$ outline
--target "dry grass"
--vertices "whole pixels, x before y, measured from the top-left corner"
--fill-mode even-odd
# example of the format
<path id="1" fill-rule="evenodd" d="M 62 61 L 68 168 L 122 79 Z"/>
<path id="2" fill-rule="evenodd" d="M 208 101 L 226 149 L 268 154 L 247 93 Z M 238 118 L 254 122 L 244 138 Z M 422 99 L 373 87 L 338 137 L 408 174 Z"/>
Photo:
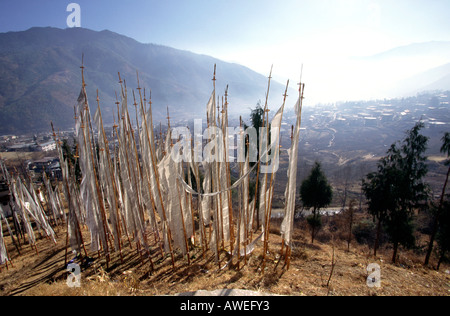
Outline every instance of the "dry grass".
<path id="1" fill-rule="evenodd" d="M 46 157 L 54 156 L 55 152 L 46 152 L 48 153 L 42 152 L 0 152 L 0 158 L 6 161 L 7 166 L 9 167 L 14 166 L 18 167 L 19 166 L 23 166 L 24 162 L 28 160 L 37 160 Z"/>
<path id="2" fill-rule="evenodd" d="M 179 254 L 174 271 L 169 255 L 163 259 L 156 247 L 152 255 L 154 270 L 152 270 L 149 259 L 142 261 L 134 246 L 132 250 L 126 242 L 123 251 L 124 263 L 121 263 L 120 256 L 115 252 L 107 270 L 104 258 L 95 256 L 94 265 L 82 270 L 81 288 L 69 288 L 66 283 L 68 273 L 65 269 L 65 229 L 58 228 L 59 237 L 57 246 L 45 238 L 38 240 L 39 255 L 27 245 L 23 245 L 20 257 L 12 244 L 7 244 L 15 266 L 8 269 L 3 266 L 0 275 L 0 295 L 57 296 L 137 296 L 172 295 L 178 293 L 200 290 L 231 289 L 245 289 L 283 295 L 323 296 L 327 295 L 346 296 L 358 296 L 375 295 L 398 296 L 416 295 L 427 296 L 448 296 L 450 292 L 450 276 L 448 272 L 449 266 L 444 264 L 439 271 L 423 267 L 414 253 L 402 251 L 399 264 L 390 264 L 391 251 L 387 248 L 381 250 L 376 258 L 370 255 L 372 251 L 366 246 L 353 244 L 348 252 L 346 243 L 338 240 L 310 243 L 308 232 L 300 225 L 295 232 L 290 270 L 283 269 L 284 259 L 280 259 L 281 239 L 278 234 L 279 224 L 275 220 L 272 224 L 269 249 L 265 266 L 262 272 L 262 244 L 248 257 L 246 266 L 242 259 L 238 270 L 236 259 L 233 265 L 222 270 L 218 270 L 218 266 L 209 250 L 204 258 L 200 248 L 191 249 L 191 265 Z M 366 269 L 370 263 L 378 263 L 381 268 L 381 288 L 370 288 L 365 284 L 368 273 Z M 335 250 L 335 266 L 328 288 L 327 283 L 330 276 L 333 245 Z M 224 252 L 221 257 L 222 267 L 228 258 Z"/>

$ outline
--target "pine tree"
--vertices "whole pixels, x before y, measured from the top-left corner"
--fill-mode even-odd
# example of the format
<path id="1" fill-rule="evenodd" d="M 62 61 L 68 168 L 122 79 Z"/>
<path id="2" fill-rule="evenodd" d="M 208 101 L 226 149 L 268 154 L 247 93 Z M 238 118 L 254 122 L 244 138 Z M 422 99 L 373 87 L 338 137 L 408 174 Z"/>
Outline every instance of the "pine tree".
<path id="1" fill-rule="evenodd" d="M 362 186 L 369 204 L 369 213 L 378 219 L 377 239 L 374 253 L 376 254 L 381 227 L 383 223 L 393 245 L 393 256 L 392 261 L 395 263 L 399 244 L 409 248 L 414 245 L 413 209 L 426 205 L 429 192 L 428 187 L 423 180 L 428 170 L 426 163 L 427 158 L 424 154 L 427 148 L 428 138 L 420 134 L 420 130 L 425 126 L 420 122 L 411 129 L 401 144 L 395 142 L 389 149 L 386 156 L 381 159 L 378 164 L 378 171 L 368 175 Z"/>
<path id="2" fill-rule="evenodd" d="M 257 161 L 261 160 L 260 159 L 260 147 L 259 149 L 260 141 L 260 130 L 263 126 L 264 122 L 264 110 L 261 106 L 260 100 L 255 109 L 251 110 L 250 118 L 252 125 L 256 132 L 257 136 L 257 140 L 256 144 L 250 142 L 250 146 L 256 146 L 252 150 L 256 151 L 257 155 Z M 260 191 L 261 187 L 260 180 L 259 176 L 257 174 L 255 182 L 255 190 L 252 191 L 255 197 L 255 205 L 259 205 Z M 260 227 L 260 213 L 256 210 L 256 232 Z M 256 162 L 250 162 L 250 166 L 253 167 Z M 248 150 L 247 146 L 245 150 Z M 260 172 L 257 169 L 256 172 Z M 243 126 L 246 128 L 248 126 Z M 247 156 L 247 151 L 246 154 Z"/>
<path id="3" fill-rule="evenodd" d="M 311 228 L 311 241 L 313 244 L 317 231 L 321 228 L 321 223 L 320 209 L 326 207 L 331 203 L 333 194 L 331 186 L 329 185 L 326 177 L 322 170 L 320 163 L 316 162 L 309 175 L 302 183 L 300 189 L 300 193 L 302 201 L 305 207 L 313 208 L 312 215 L 308 217 L 307 221 Z"/>
<path id="4" fill-rule="evenodd" d="M 430 257 L 432 252 L 434 240 L 435 240 L 439 225 L 439 218 L 443 209 L 444 199 L 447 185 L 450 174 L 450 159 L 446 159 L 448 160 L 444 163 L 449 166 L 443 187 L 439 204 L 436 211 L 434 215 L 433 225 L 428 248 L 425 259 L 424 265 L 428 265 Z M 447 154 L 447 158 L 450 158 L 450 133 L 447 132 L 442 139 L 443 144 L 440 151 L 443 153 Z"/>

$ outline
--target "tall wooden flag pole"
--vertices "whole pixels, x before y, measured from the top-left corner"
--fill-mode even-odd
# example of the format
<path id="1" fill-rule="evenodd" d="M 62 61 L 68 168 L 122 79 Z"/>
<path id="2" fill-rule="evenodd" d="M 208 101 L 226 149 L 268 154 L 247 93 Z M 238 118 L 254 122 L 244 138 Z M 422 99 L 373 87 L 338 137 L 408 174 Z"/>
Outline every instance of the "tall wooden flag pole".
<path id="1" fill-rule="evenodd" d="M 228 154 L 228 140 L 229 142 L 227 130 L 228 126 L 228 84 L 225 90 L 225 103 L 223 111 L 223 117 L 222 124 L 224 144 L 224 155 L 226 167 L 227 187 L 231 187 L 231 183 L 230 164 Z M 229 218 L 229 222 L 230 244 L 230 253 L 233 253 L 234 238 L 233 221 L 232 191 L 228 190 L 227 194 L 228 202 Z"/>
<path id="2" fill-rule="evenodd" d="M 123 229 L 128 240 L 130 249 L 133 249 L 130 237 L 128 233 L 127 224 L 126 226 L 126 221 L 122 212 L 119 212 L 120 219 L 123 226 Z M 114 137 L 117 138 L 118 144 L 119 144 L 117 149 L 120 151 L 121 146 L 121 142 L 118 130 L 116 129 L 119 127 L 116 122 L 114 117 L 114 122 L 113 129 Z M 118 196 L 115 197 L 119 200 L 119 192 L 123 192 L 122 182 L 118 181 L 116 184 L 117 190 L 116 192 Z M 117 107 L 118 120 L 120 124 L 120 112 L 119 107 L 120 103 L 118 100 L 117 93 L 115 93 L 116 97 L 116 101 L 115 103 Z M 116 146 L 115 148 L 115 155 L 120 153 L 116 151 Z M 121 80 L 118 82 L 121 83 Z M 119 77 L 120 79 L 120 75 L 119 73 Z"/>
<path id="3" fill-rule="evenodd" d="M 301 82 L 302 76 L 301 74 L 299 86 L 299 95 L 298 100 L 295 106 L 295 111 L 297 118 L 295 128 L 292 125 L 291 140 L 291 148 L 289 152 L 288 180 L 285 193 L 285 216 L 280 229 L 282 238 L 281 257 L 284 245 L 286 245 L 285 264 L 289 270 L 291 251 L 291 240 L 293 229 L 295 207 L 297 167 L 298 155 L 298 147 L 301 122 L 302 107 L 304 96 L 304 84 Z"/>
<path id="4" fill-rule="evenodd" d="M 272 160 L 272 165 L 273 165 L 272 169 L 270 182 L 268 190 L 269 191 L 269 195 L 266 206 L 265 221 L 264 247 L 263 262 L 261 271 L 264 272 L 265 263 L 266 259 L 266 255 L 268 251 L 268 245 L 270 225 L 272 206 L 273 192 L 274 188 L 274 184 L 276 173 L 274 169 L 277 163 L 273 161 L 278 161 L 279 157 L 278 158 L 279 152 L 279 148 L 273 148 L 275 151 L 275 156 Z M 278 134 L 276 138 L 277 142 L 279 142 L 282 117 L 283 117 L 284 108 L 287 96 L 287 92 L 289 84 L 289 80 L 288 79 L 285 92 L 283 96 L 283 103 L 281 109 L 281 116 L 279 119 L 280 126 L 278 126 Z M 274 140 L 272 138 L 271 142 Z M 270 146 L 272 147 L 272 143 Z"/>
<path id="5" fill-rule="evenodd" d="M 167 228 L 167 236 L 171 257 L 173 269 L 175 269 L 175 262 L 173 249 L 171 237 L 171 233 L 170 228 L 168 224 L 167 219 L 165 207 L 163 201 L 161 190 L 160 178 L 159 174 L 158 169 L 156 166 L 156 161 L 155 154 L 152 147 L 151 149 L 150 147 L 150 153 L 152 162 L 152 166 L 157 186 L 158 196 L 160 201 L 161 209 L 163 216 L 164 223 L 166 224 Z M 146 131 L 148 140 L 150 141 L 149 135 L 148 132 L 148 128 L 147 126 Z M 120 78 L 120 73 L 119 75 L 119 80 Z"/>
<path id="6" fill-rule="evenodd" d="M 86 152 L 90 155 L 90 159 L 93 175 L 95 186 L 95 190 L 100 208 L 100 218 L 103 231 L 102 230 L 104 252 L 106 260 L 107 269 L 109 269 L 110 253 L 108 242 L 108 237 L 106 223 L 106 213 L 102 195 L 100 187 L 98 180 L 96 163 L 96 158 L 93 153 L 94 145 L 91 138 L 92 125 L 91 124 L 90 117 L 89 108 L 87 100 L 86 86 L 84 78 L 84 65 L 82 71 L 82 80 L 83 84 L 82 88 L 84 95 L 85 99 L 85 103 L 86 119 L 88 121 L 83 120 L 83 116 L 81 116 L 81 121 L 84 125 L 87 130 L 87 136 L 83 130 L 84 143 Z"/>
<path id="7" fill-rule="evenodd" d="M 114 177 L 114 171 L 112 165 L 108 142 L 104 128 L 103 123 L 99 101 L 98 90 L 97 91 L 97 100 L 99 120 L 100 126 L 97 126 L 101 134 L 100 136 L 103 138 L 103 143 L 106 147 L 102 149 L 105 151 L 105 157 L 107 161 L 108 166 L 103 167 L 108 168 L 110 177 L 109 182 L 111 182 L 114 198 L 114 205 L 110 211 L 110 212 L 114 213 L 115 220 L 113 224 L 116 231 L 117 244 L 122 264 L 124 262 L 122 253 L 121 237 L 119 222 L 119 213 L 118 202 L 117 198 L 118 194 L 116 184 Z"/>
<path id="8" fill-rule="evenodd" d="M 153 144 L 153 133 L 149 134 L 149 130 L 147 118 L 147 113 L 145 110 L 146 99 L 145 94 L 145 88 L 144 91 L 144 99 L 143 101 L 140 84 L 138 72 L 137 74 L 138 88 L 140 99 L 141 120 L 143 121 L 142 128 L 145 138 L 141 141 L 145 142 L 146 140 L 148 145 L 148 149 L 151 153 L 154 149 Z M 156 220 L 157 216 L 157 208 L 155 200 L 153 196 L 153 192 L 152 187 L 150 180 L 152 176 L 151 173 L 152 171 L 146 166 L 143 168 L 146 174 L 147 183 L 147 187 L 151 202 L 152 206 L 153 216 L 155 220 L 154 226 L 156 229 L 155 233 L 157 242 L 159 246 L 162 257 L 163 255 L 163 250 L 160 237 L 159 230 L 157 226 Z M 149 103 L 150 107 L 149 111 L 150 119 L 150 126 L 153 126 L 152 120 L 151 97 L 151 90 L 150 93 L 150 99 Z M 141 151 L 146 147 L 141 144 Z M 142 157 L 148 153 L 141 152 L 142 156 Z"/>
<path id="9" fill-rule="evenodd" d="M 67 191 L 67 196 L 66 196 L 69 208 L 69 214 L 71 213 L 70 208 L 74 207 L 72 199 L 71 194 L 69 183 L 70 179 L 68 177 L 69 175 L 65 172 L 63 172 L 63 181 L 65 188 L 66 193 Z M 64 158 L 61 146 L 61 142 L 57 136 L 52 122 L 51 124 L 54 140 L 56 144 L 58 151 L 60 154 L 60 161 L 64 163 Z M 80 234 L 76 237 L 80 237 L 80 242 L 83 248 L 86 258 L 88 255 L 87 250 L 86 250 L 82 234 L 81 233 L 81 229 L 79 224 L 79 220 L 76 216 L 75 212 L 73 212 L 72 215 L 75 215 L 76 228 Z M 68 218 L 66 225 L 67 233 L 66 240 L 65 262 L 67 266 L 67 252 L 69 232 L 69 224 L 70 218 Z M 77 117 L 75 114 L 75 121 Z M 70 161 L 69 166 L 70 168 Z"/>
<path id="10" fill-rule="evenodd" d="M 255 218 L 257 223 L 256 228 L 256 232 L 259 228 L 260 219 L 259 216 L 259 211 L 256 210 L 259 206 L 257 202 L 258 200 L 259 175 L 260 173 L 260 157 L 259 157 L 257 165 L 256 183 L 255 186 L 254 208 L 253 210 L 254 216 L 256 212 L 256 214 Z M 267 109 L 268 105 L 268 100 L 272 75 L 273 66 L 272 64 L 268 80 L 268 85 L 267 89 L 266 96 L 264 111 Z M 263 118 L 262 127 L 264 127 L 266 123 L 265 117 L 263 114 Z M 260 147 L 262 135 L 260 135 L 260 139 L 259 144 L 256 145 Z M 261 152 L 262 148 L 259 148 L 259 156 L 261 156 Z"/>

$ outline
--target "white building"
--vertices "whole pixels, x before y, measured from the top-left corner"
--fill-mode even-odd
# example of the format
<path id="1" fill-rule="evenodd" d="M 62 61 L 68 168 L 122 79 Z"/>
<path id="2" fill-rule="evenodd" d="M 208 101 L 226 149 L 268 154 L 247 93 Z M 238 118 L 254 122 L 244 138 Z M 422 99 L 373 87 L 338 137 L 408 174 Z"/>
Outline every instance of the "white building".
<path id="1" fill-rule="evenodd" d="M 56 142 L 54 141 L 50 141 L 50 142 L 39 144 L 38 149 L 39 147 L 40 151 L 46 152 L 51 151 L 56 149 Z"/>

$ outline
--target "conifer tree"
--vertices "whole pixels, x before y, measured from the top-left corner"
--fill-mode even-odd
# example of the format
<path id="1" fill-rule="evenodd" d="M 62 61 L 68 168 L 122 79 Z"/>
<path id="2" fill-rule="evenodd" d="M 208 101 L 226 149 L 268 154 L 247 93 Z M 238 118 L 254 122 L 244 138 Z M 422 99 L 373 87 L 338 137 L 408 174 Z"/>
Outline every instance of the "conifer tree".
<path id="1" fill-rule="evenodd" d="M 302 183 L 300 189 L 300 193 L 302 201 L 305 207 L 313 208 L 312 215 L 308 217 L 307 221 L 311 228 L 311 242 L 313 243 L 317 232 L 321 226 L 321 220 L 320 209 L 326 207 L 331 203 L 333 194 L 332 191 L 332 187 L 328 184 L 328 180 L 322 170 L 321 163 L 316 162 L 309 175 Z"/>
<path id="2" fill-rule="evenodd" d="M 385 156 L 380 160 L 377 167 L 378 171 L 367 175 L 363 187 L 369 206 L 369 213 L 378 219 L 377 240 L 375 246 L 375 255 L 380 232 L 383 223 L 393 246 L 393 254 L 392 261 L 395 262 L 399 245 L 410 247 L 414 245 L 413 210 L 425 206 L 429 192 L 428 187 L 424 180 L 428 170 L 426 163 L 427 158 L 424 154 L 427 148 L 428 138 L 420 134 L 420 130 L 425 126 L 420 121 L 407 134 L 402 143 L 393 143 Z"/>
<path id="3" fill-rule="evenodd" d="M 439 222 L 441 214 L 443 210 L 444 199 L 450 173 L 450 159 L 446 159 L 448 160 L 444 163 L 449 166 L 443 187 L 440 200 L 439 205 L 436 210 L 434 216 L 432 229 L 431 233 L 430 240 L 425 259 L 424 265 L 428 265 L 429 261 L 432 251 L 434 242 L 439 226 Z M 447 132 L 442 139 L 443 144 L 440 151 L 443 153 L 447 154 L 447 158 L 450 158 L 450 133 Z"/>

